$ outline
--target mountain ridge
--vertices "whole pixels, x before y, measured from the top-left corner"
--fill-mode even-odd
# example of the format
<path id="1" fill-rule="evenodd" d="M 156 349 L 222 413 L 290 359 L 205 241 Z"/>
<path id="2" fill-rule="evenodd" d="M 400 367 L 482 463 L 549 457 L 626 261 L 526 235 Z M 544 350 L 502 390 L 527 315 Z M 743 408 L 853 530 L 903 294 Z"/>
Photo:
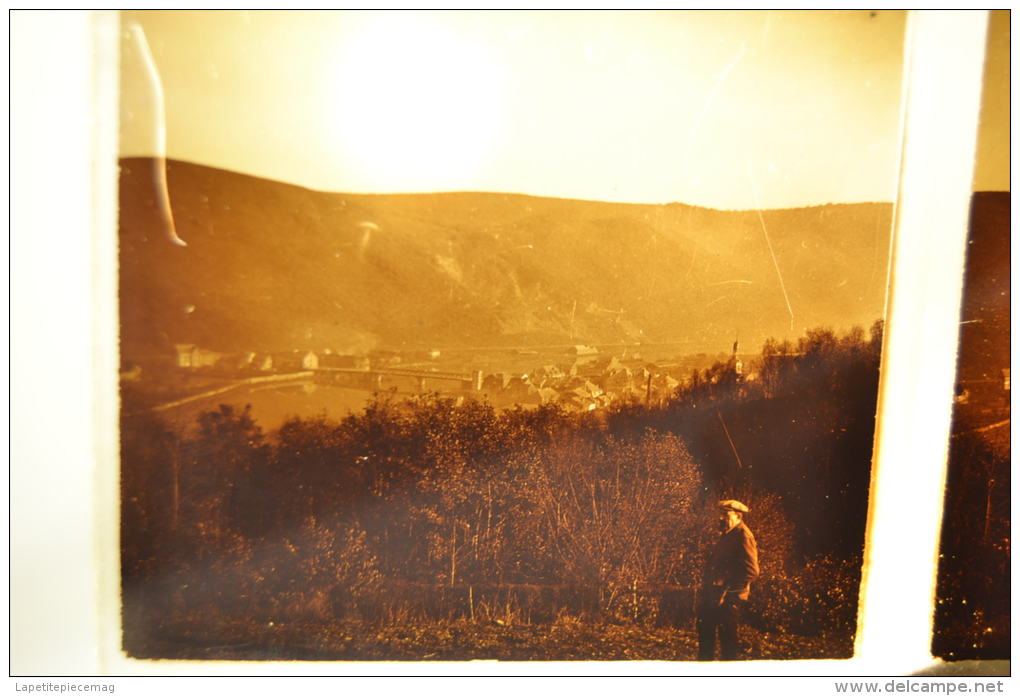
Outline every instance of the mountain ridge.
<path id="1" fill-rule="evenodd" d="M 168 349 L 173 342 L 196 343 L 220 350 L 329 349 L 359 353 L 378 347 L 478 347 L 513 344 L 684 341 L 701 346 L 728 345 L 736 332 L 749 341 L 796 336 L 806 327 L 866 325 L 881 317 L 884 308 L 892 203 L 821 204 L 804 208 L 728 211 L 682 204 L 619 203 L 489 192 L 446 192 L 411 194 L 357 194 L 325 192 L 197 164 L 167 160 L 167 176 L 176 231 L 187 247 L 170 244 L 157 205 L 153 158 L 121 159 L 120 210 L 122 344 L 125 354 Z"/>
<path id="2" fill-rule="evenodd" d="M 717 212 L 742 212 L 796 210 L 845 205 L 891 205 L 892 201 L 871 200 L 849 201 L 830 201 L 793 206 L 783 206 L 759 208 L 727 208 L 707 206 L 681 201 L 646 202 L 616 201 L 524 193 L 520 192 L 475 190 L 468 189 L 402 192 L 361 192 L 319 188 L 296 183 L 195 161 L 173 158 L 166 158 L 167 163 L 214 170 L 232 175 L 265 181 L 318 194 L 367 197 L 486 195 L 506 196 L 583 203 L 596 203 L 608 205 L 633 206 L 681 206 Z M 157 159 L 149 156 L 121 156 L 120 161 L 151 161 Z"/>

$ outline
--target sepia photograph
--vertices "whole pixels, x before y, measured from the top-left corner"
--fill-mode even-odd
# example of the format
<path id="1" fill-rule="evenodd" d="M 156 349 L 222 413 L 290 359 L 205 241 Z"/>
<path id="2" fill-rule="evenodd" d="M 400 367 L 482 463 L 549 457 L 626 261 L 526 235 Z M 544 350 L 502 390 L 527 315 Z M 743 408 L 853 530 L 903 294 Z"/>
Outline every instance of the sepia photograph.
<path id="1" fill-rule="evenodd" d="M 118 252 L 122 649 L 137 660 L 752 660 L 847 659 L 854 655 L 901 142 L 905 11 L 416 12 L 125 11 L 121 13 Z"/>

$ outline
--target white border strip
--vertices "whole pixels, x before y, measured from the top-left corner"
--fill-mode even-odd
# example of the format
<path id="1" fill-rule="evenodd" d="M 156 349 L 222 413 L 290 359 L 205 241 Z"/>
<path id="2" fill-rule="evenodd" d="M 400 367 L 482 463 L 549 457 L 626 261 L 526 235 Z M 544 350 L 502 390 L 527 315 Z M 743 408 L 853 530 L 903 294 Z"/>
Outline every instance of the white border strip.
<path id="1" fill-rule="evenodd" d="M 103 646 L 120 645 L 122 633 L 120 587 L 120 553 L 110 553 L 111 544 L 119 547 L 120 475 L 119 465 L 109 466 L 109 462 L 119 462 L 119 397 L 117 376 L 119 372 L 118 250 L 119 166 L 115 153 L 119 151 L 119 70 L 109 70 L 108 66 L 120 66 L 120 12 L 107 10 L 93 14 L 94 54 L 93 92 L 95 104 L 94 141 L 91 190 L 93 197 L 93 288 L 96 293 L 93 312 L 93 340 L 95 346 L 93 388 L 96 470 L 93 502 L 96 543 L 98 593 L 97 604 L 100 620 L 99 646 L 97 671 L 105 674 Z"/>
<path id="2" fill-rule="evenodd" d="M 92 276 L 93 200 L 90 193 L 94 149 L 91 15 L 83 12 L 10 11 L 11 392 L 10 533 L 10 670 L 22 673 L 87 673 L 96 668 L 98 619 L 95 576 L 93 487 L 95 423 L 92 418 L 93 355 L 92 332 L 93 291 Z"/>
<path id="3" fill-rule="evenodd" d="M 860 658 L 884 666 L 883 673 L 931 661 L 930 642 L 956 356 L 966 237 L 982 79 L 987 13 L 983 11 L 916 11 L 908 23 L 905 142 L 896 215 L 892 281 L 881 383 L 869 519 L 856 654 Z"/>

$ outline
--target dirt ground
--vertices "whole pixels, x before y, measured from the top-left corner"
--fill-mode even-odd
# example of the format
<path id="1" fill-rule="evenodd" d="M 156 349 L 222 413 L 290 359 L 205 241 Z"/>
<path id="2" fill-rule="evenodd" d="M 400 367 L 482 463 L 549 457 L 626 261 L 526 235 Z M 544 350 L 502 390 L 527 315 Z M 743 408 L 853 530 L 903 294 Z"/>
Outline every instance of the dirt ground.
<path id="1" fill-rule="evenodd" d="M 509 625 L 456 620 L 383 626 L 351 621 L 332 623 L 272 623 L 256 626 L 253 621 L 231 621 L 212 626 L 167 625 L 156 628 L 147 638 L 136 635 L 125 644 L 132 657 L 155 659 L 366 661 L 460 661 L 480 659 L 514 661 L 626 660 L 687 661 L 696 659 L 697 639 L 693 628 L 647 627 L 612 624 L 592 624 L 568 619 L 549 624 Z M 742 626 L 741 639 L 745 659 L 834 659 L 851 657 L 851 639 L 768 634 Z"/>

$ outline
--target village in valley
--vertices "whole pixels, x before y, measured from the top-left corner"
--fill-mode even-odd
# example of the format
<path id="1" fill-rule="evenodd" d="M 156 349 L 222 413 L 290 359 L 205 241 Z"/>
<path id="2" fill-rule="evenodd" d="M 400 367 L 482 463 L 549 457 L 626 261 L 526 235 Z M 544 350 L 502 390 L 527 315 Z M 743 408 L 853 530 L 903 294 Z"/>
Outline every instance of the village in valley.
<path id="1" fill-rule="evenodd" d="M 665 352 L 660 347 L 653 360 L 646 359 L 636 346 L 594 346 L 581 344 L 540 349 L 511 348 L 487 351 L 377 350 L 364 354 L 343 354 L 329 349 L 264 352 L 223 353 L 192 344 L 173 344 L 173 351 L 125 362 L 121 375 L 122 385 L 136 395 L 143 394 L 146 407 L 158 411 L 186 404 L 213 408 L 220 402 L 242 401 L 246 389 L 270 386 L 316 394 L 316 402 L 326 405 L 334 417 L 353 409 L 351 391 L 360 392 L 365 403 L 379 392 L 405 397 L 436 392 L 461 402 L 471 398 L 488 402 L 498 409 L 556 404 L 569 411 L 595 411 L 619 402 L 662 403 L 696 370 L 703 370 L 717 361 L 729 362 L 731 369 L 745 381 L 754 381 L 755 374 L 745 374 L 735 346 L 732 355 L 699 353 L 677 357 L 658 357 Z M 330 387 L 347 395 L 334 409 L 328 407 Z"/>

